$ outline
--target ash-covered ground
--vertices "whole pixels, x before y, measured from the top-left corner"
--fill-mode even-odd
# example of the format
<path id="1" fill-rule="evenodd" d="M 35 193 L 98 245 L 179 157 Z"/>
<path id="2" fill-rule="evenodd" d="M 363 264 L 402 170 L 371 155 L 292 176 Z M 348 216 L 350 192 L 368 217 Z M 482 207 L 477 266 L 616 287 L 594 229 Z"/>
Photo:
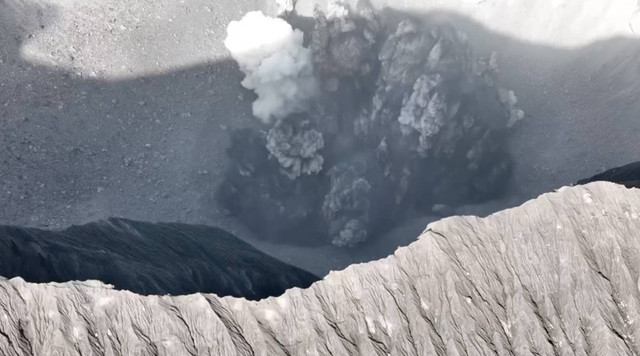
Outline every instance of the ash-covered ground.
<path id="1" fill-rule="evenodd" d="M 226 173 L 229 161 L 225 153 L 232 130 L 243 128 L 269 130 L 275 121 L 266 126 L 254 117 L 252 109 L 255 94 L 240 85 L 245 76 L 224 46 L 228 24 L 255 9 L 274 16 L 277 5 L 269 1 L 153 1 L 87 3 L 79 1 L 0 1 L 0 206 L 0 223 L 57 229 L 115 216 L 148 221 L 174 221 L 221 226 L 276 257 L 319 274 L 356 262 L 388 255 L 397 245 L 412 241 L 433 217 L 419 213 L 381 238 L 371 239 L 353 250 L 326 245 L 319 247 L 292 246 L 262 241 L 216 203 L 216 192 Z M 636 142 L 640 133 L 637 58 L 639 47 L 634 33 L 636 1 L 605 2 L 594 1 L 582 11 L 578 1 L 565 1 L 563 6 L 536 4 L 527 9 L 512 2 L 500 1 L 468 2 L 463 0 L 442 5 L 438 1 L 393 3 L 398 21 L 413 16 L 429 24 L 447 22 L 467 35 L 474 58 L 490 58 L 494 51 L 497 55 L 499 86 L 513 90 L 526 117 L 512 130 L 504 144 L 513 168 L 503 199 L 478 205 L 467 205 L 441 213 L 469 213 L 486 214 L 608 168 L 637 160 L 640 150 Z M 298 15 L 311 20 L 314 4 L 309 1 L 298 1 Z M 303 19 L 293 27 L 314 28 L 312 23 Z"/>
<path id="2" fill-rule="evenodd" d="M 115 2 L 109 6 L 80 4 L 48 5 L 26 2 L 2 2 L 0 12 L 0 66 L 1 128 L 1 220 L 6 223 L 40 227 L 59 228 L 116 215 L 155 221 L 211 222 L 216 213 L 215 207 L 201 208 L 202 198 L 216 186 L 216 174 L 223 166 L 222 151 L 226 144 L 225 126 L 242 125 L 249 120 L 250 113 L 242 103 L 238 76 L 231 62 L 211 60 L 216 51 L 216 37 L 198 36 L 195 29 L 184 25 L 195 4 L 162 8 L 162 4 L 140 4 L 138 8 Z M 206 19 L 209 29 L 223 31 L 229 19 L 215 19 L 209 15 Z M 191 64 L 199 58 L 210 59 L 210 63 Z M 226 11 L 230 18 L 235 15 L 231 7 Z M 246 10 L 236 6 L 237 16 Z M 160 19 L 155 18 L 161 13 L 167 15 Z"/>

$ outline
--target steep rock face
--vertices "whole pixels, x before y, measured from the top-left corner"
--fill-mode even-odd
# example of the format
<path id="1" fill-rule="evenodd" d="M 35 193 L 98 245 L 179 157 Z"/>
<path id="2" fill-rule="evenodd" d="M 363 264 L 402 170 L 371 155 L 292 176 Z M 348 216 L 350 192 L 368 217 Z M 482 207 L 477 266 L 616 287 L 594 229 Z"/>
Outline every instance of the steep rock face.
<path id="1" fill-rule="evenodd" d="M 307 287 L 319 278 L 311 274 L 286 264 L 266 255 L 224 230 L 208 226 L 171 223 L 149 223 L 117 218 L 73 227 L 60 231 L 53 231 L 7 226 L 0 226 L 0 275 L 7 277 L 20 277 L 31 282 L 63 282 L 75 280 L 100 280 L 117 288 L 144 294 L 185 294 L 197 292 L 207 292 L 225 296 L 229 295 L 251 299 L 258 299 L 282 294 L 286 289 L 293 287 Z"/>
<path id="2" fill-rule="evenodd" d="M 452 217 L 430 224 L 417 241 L 382 260 L 354 266 L 331 274 L 307 289 L 293 289 L 278 297 L 255 302 L 206 294 L 173 297 L 143 296 L 109 289 L 98 283 L 30 284 L 18 279 L 0 281 L 0 355 L 150 354 L 161 355 L 459 355 L 469 354 L 526 355 L 536 354 L 619 355 L 640 353 L 640 331 L 637 326 L 640 297 L 638 282 L 640 275 L 640 190 L 599 182 L 546 194 L 517 208 L 502 211 L 486 218 Z"/>

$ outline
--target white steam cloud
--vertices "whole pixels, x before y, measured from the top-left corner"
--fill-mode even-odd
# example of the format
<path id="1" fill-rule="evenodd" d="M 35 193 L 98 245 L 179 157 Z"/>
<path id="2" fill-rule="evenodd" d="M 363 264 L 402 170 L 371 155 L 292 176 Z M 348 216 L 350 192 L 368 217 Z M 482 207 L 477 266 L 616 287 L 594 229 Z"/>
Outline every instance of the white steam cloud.
<path id="1" fill-rule="evenodd" d="M 225 45 L 246 76 L 241 84 L 246 88 L 254 91 L 258 97 L 253 104 L 253 115 L 269 124 L 273 118 L 280 119 L 292 113 L 304 111 L 316 91 L 316 81 L 313 75 L 312 55 L 311 50 L 303 46 L 303 32 L 292 28 L 284 19 L 268 17 L 259 11 L 248 12 L 240 21 L 234 21 L 229 24 L 225 41 Z"/>

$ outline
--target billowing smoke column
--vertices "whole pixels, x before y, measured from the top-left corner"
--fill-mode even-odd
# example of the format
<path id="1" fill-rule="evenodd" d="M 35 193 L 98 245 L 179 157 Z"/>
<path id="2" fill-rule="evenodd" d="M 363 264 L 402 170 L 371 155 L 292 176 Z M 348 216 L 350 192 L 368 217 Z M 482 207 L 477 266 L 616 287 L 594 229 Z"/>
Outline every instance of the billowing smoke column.
<path id="1" fill-rule="evenodd" d="M 285 20 L 265 16 L 261 11 L 248 12 L 240 21 L 234 21 L 229 24 L 225 45 L 246 76 L 242 83 L 245 88 L 252 90 L 258 95 L 258 99 L 253 103 L 253 112 L 256 117 L 266 122 L 270 122 L 274 118 L 283 118 L 292 113 L 303 111 L 307 106 L 308 101 L 315 95 L 315 79 L 313 75 L 311 50 L 303 47 L 303 33 L 299 30 L 294 30 Z"/>
<path id="2" fill-rule="evenodd" d="M 510 176 L 511 160 L 505 149 L 508 132 L 525 114 L 517 108 L 516 94 L 496 86 L 497 62 L 495 54 L 488 58 L 478 58 L 471 53 L 464 34 L 449 26 L 426 26 L 414 20 L 395 21 L 380 18 L 368 7 L 355 11 L 334 1 L 326 14 L 316 10 L 314 27 L 307 49 L 303 43 L 303 35 L 281 19 L 268 18 L 260 13 L 251 13 L 230 26 L 226 44 L 246 76 L 243 85 L 259 94 L 254 106 L 255 116 L 270 124 L 268 132 L 246 129 L 233 133 L 229 152 L 231 164 L 217 194 L 220 203 L 261 236 L 268 239 L 309 244 L 333 243 L 338 246 L 354 246 L 399 223 L 411 212 L 431 213 L 443 204 L 451 206 L 482 201 L 497 196 Z"/>

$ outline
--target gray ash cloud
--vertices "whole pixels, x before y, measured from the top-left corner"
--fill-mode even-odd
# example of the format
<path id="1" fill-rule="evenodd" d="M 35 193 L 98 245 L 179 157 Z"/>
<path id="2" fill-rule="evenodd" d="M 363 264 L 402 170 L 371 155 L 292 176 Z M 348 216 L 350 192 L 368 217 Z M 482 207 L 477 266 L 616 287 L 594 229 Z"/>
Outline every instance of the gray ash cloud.
<path id="1" fill-rule="evenodd" d="M 510 177 L 511 160 L 505 146 L 509 131 L 525 114 L 517 108 L 516 94 L 499 86 L 496 55 L 484 59 L 473 54 L 464 34 L 449 25 L 430 26 L 413 19 L 390 21 L 366 6 L 355 10 L 333 2 L 326 13 L 316 11 L 306 45 L 297 38 L 295 45 L 271 46 L 273 53 L 263 52 L 259 55 L 267 62 L 275 58 L 287 58 L 281 52 L 311 53 L 294 59 L 310 62 L 291 62 L 295 69 L 278 68 L 278 73 L 289 73 L 295 79 L 285 78 L 286 84 L 295 87 L 302 80 L 302 100 L 292 106 L 289 101 L 297 96 L 285 90 L 286 100 L 273 100 L 287 107 L 270 106 L 275 114 L 266 118 L 264 109 L 256 114 L 270 126 L 263 131 L 246 129 L 233 133 L 229 153 L 231 164 L 217 195 L 219 203 L 265 239 L 310 244 L 332 243 L 339 246 L 355 246 L 400 223 L 411 213 L 431 214 L 435 206 L 474 203 L 496 197 Z M 271 67 L 255 61 L 252 68 L 263 68 L 245 72 L 253 83 L 275 83 L 255 77 L 271 75 L 262 69 Z M 260 101 L 265 99 L 253 85 Z M 312 79 L 305 68 L 313 68 Z M 281 32 L 292 35 L 299 29 Z M 312 82 L 315 91 L 306 90 Z"/>

